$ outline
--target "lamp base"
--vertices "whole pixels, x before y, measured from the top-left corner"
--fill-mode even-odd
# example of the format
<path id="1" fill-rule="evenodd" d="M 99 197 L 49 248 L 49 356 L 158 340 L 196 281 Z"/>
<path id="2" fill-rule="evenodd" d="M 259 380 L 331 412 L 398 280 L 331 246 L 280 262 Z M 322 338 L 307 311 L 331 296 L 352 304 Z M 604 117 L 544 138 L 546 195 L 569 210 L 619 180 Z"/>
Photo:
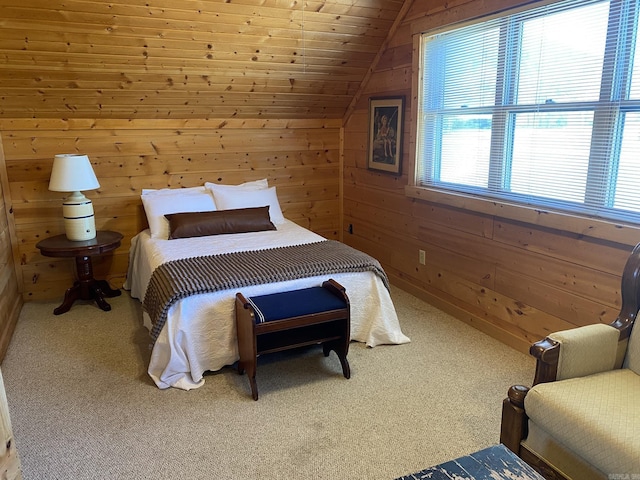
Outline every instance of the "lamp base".
<path id="1" fill-rule="evenodd" d="M 75 193 L 63 202 L 63 213 L 66 236 L 70 241 L 83 241 L 90 240 L 96 237 L 94 211 L 92 201 L 79 192 L 73 192 Z"/>

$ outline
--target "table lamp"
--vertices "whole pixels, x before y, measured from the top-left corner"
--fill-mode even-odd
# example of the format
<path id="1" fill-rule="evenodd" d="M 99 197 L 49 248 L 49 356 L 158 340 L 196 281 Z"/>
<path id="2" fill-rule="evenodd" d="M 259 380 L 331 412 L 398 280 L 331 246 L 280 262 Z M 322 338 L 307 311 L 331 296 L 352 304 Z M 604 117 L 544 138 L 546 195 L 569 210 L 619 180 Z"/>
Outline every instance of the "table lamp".
<path id="1" fill-rule="evenodd" d="M 83 241 L 92 239 L 96 237 L 94 213 L 92 201 L 84 196 L 80 191 L 96 189 L 100 187 L 87 155 L 61 154 L 55 155 L 49 185 L 49 190 L 59 192 L 73 192 L 63 201 L 63 213 L 66 235 L 69 240 L 76 241 Z"/>

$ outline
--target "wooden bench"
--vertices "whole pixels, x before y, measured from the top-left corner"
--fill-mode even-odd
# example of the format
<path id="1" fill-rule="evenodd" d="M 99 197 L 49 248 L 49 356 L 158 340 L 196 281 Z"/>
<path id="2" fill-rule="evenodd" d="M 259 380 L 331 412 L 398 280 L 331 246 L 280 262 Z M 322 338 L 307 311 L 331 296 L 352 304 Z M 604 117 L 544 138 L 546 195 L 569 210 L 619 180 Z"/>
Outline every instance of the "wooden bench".
<path id="1" fill-rule="evenodd" d="M 350 307 L 349 300 L 344 288 L 331 278 L 320 286 L 247 298 L 240 293 L 236 293 L 236 321 L 239 355 L 238 370 L 241 375 L 246 370 L 249 379 L 253 400 L 258 400 L 258 391 L 255 379 L 258 355 L 276 352 L 304 346 L 322 343 L 324 355 L 328 356 L 331 350 L 335 351 L 339 358 L 345 378 L 350 378 L 350 369 L 347 359 L 350 337 Z"/>

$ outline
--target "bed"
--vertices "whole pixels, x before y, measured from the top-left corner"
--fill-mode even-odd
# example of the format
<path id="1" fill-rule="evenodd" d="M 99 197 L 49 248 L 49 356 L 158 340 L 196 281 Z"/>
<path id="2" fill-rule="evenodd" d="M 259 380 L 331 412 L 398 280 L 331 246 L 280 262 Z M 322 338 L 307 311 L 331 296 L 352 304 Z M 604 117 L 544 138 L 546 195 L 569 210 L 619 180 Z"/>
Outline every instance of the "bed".
<path id="1" fill-rule="evenodd" d="M 316 244 L 325 245 L 330 241 L 282 217 L 274 186 L 269 188 L 264 180 L 231 187 L 207 184 L 203 188 L 183 189 L 143 190 L 142 197 L 150 227 L 133 237 L 129 254 L 129 267 L 125 288 L 130 290 L 132 297 L 144 302 L 160 269 L 184 259 L 201 263 L 201 259 L 249 255 L 286 249 L 307 248 Z M 235 329 L 234 302 L 238 287 L 204 292 L 176 299 L 167 307 L 161 324 L 149 314 L 153 309 L 143 308 L 143 322 L 152 334 L 152 347 L 148 373 L 158 387 L 162 389 L 171 387 L 186 390 L 197 388 L 205 384 L 203 374 L 208 371 L 216 371 L 237 361 L 239 357 Z M 330 276 L 345 287 L 351 303 L 351 339 L 373 347 L 383 344 L 402 344 L 411 341 L 402 331 L 384 278 L 372 270 L 334 273 Z M 202 212 L 207 212 L 208 217 L 244 210 L 259 210 L 256 206 L 269 207 L 266 220 L 272 227 L 236 233 L 241 222 L 235 219 L 229 231 L 211 233 L 202 227 L 202 220 L 197 228 L 197 236 L 193 236 L 193 223 L 188 235 L 170 238 L 177 231 L 171 213 L 179 212 L 176 216 L 182 218 L 202 217 Z M 319 285 L 328 278 L 326 274 L 310 275 L 304 277 L 243 286 L 241 290 L 247 297 Z M 204 194 L 216 200 L 212 204 Z M 228 220 L 222 230 L 229 229 Z M 255 229 L 255 220 L 250 224 Z"/>

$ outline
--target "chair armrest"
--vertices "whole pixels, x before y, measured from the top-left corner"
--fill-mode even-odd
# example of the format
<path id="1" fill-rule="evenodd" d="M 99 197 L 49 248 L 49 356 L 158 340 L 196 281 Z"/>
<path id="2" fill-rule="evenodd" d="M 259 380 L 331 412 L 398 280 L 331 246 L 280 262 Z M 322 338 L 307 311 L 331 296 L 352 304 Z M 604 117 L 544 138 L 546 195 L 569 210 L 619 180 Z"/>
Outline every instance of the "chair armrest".
<path id="1" fill-rule="evenodd" d="M 530 388 L 520 385 L 514 385 L 509 389 L 507 398 L 503 400 L 500 438 L 500 442 L 517 455 L 520 455 L 520 443 L 522 439 L 527 437 L 527 422 L 528 418 L 524 409 L 524 399 Z"/>
<path id="2" fill-rule="evenodd" d="M 536 364 L 533 385 L 554 381 L 556 380 L 557 369 L 560 349 L 561 344 L 547 337 L 531 345 L 529 352 L 536 360 Z"/>
<path id="3" fill-rule="evenodd" d="M 531 355 L 535 357 L 537 361 L 534 385 L 551 381 L 579 377 L 610 370 L 616 366 L 618 355 L 618 344 L 620 337 L 620 330 L 611 325 L 601 324 L 593 324 L 569 330 L 553 333 L 541 341 L 533 344 L 530 350 Z"/>

